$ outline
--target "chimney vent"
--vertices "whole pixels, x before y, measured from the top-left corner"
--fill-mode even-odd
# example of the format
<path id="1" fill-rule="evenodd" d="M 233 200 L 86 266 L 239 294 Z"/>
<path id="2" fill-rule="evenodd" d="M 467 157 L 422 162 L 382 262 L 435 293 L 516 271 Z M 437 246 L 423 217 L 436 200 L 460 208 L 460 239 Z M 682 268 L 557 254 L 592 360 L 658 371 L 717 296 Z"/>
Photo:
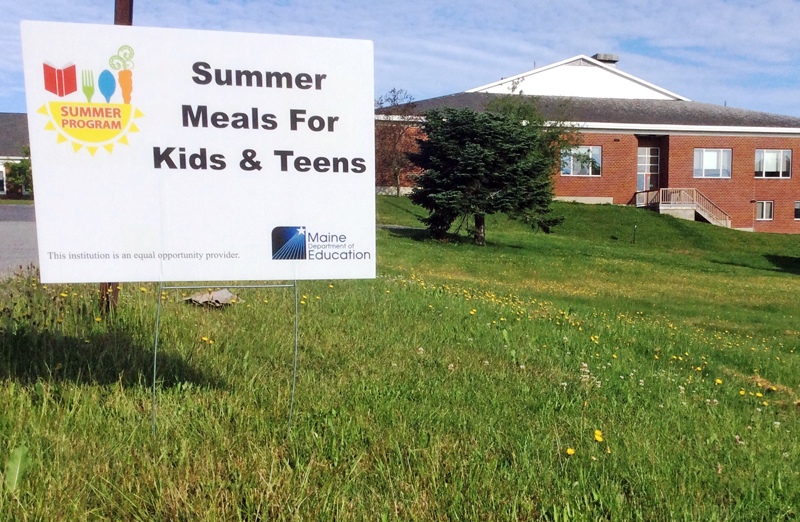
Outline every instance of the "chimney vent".
<path id="1" fill-rule="evenodd" d="M 616 68 L 616 65 L 619 60 L 619 55 L 602 53 L 598 53 L 594 55 L 593 54 L 592 58 L 605 64 L 612 67 Z"/>

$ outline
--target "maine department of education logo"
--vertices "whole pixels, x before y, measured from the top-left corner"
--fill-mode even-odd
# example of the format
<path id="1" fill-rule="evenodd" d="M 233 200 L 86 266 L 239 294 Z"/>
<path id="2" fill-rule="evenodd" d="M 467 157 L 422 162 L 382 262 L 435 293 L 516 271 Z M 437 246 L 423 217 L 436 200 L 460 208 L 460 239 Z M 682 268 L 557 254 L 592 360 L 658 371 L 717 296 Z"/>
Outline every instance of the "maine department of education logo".
<path id="1" fill-rule="evenodd" d="M 43 64 L 44 89 L 57 97 L 42 106 L 37 112 L 48 118 L 45 130 L 57 132 L 57 143 L 70 142 L 75 153 L 84 148 L 93 156 L 100 146 L 111 154 L 115 144 L 128 145 L 127 135 L 139 131 L 134 120 L 145 115 L 130 102 L 133 89 L 132 71 L 134 51 L 130 46 L 124 45 L 108 61 L 109 67 L 117 73 L 104 69 L 95 77 L 96 70 L 81 69 L 79 75 L 76 65 L 70 64 L 57 68 L 47 62 Z"/>
<path id="2" fill-rule="evenodd" d="M 273 228 L 272 235 L 272 258 L 276 260 L 302 260 L 306 259 L 306 228 L 303 226 L 295 226 L 293 227 L 285 226 Z"/>

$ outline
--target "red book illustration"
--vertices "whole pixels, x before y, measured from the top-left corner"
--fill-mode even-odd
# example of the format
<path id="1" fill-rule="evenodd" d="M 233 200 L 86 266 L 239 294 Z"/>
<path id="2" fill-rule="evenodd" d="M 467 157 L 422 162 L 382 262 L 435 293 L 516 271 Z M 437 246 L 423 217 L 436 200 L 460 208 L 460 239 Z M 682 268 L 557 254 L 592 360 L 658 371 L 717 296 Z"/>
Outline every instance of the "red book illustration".
<path id="1" fill-rule="evenodd" d="M 58 70 L 48 63 L 43 63 L 44 75 L 44 79 L 45 89 L 50 92 L 62 97 L 77 91 L 76 70 L 75 65 L 70 64 Z"/>

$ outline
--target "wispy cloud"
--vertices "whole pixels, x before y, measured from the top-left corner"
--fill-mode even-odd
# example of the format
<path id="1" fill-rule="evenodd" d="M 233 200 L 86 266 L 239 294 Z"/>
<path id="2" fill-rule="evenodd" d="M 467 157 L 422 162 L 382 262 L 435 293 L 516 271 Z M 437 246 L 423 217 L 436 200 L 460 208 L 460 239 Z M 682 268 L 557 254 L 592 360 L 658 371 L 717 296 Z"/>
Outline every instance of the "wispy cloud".
<path id="1" fill-rule="evenodd" d="M 376 2 L 361 0 L 347 1 L 135 0 L 134 23 L 140 25 L 371 39 L 376 43 L 376 92 L 380 94 L 394 87 L 407 89 L 417 100 L 460 91 L 575 55 L 608 52 L 621 54 L 620 69 L 695 100 L 800 116 L 800 62 L 796 54 L 800 44 L 800 3 L 790 0 L 739 1 L 721 0 L 661 0 L 644 3 L 639 0 L 514 0 L 499 2 L 492 0 Z M 24 111 L 18 20 L 31 19 L 99 23 L 112 23 L 113 3 L 99 0 L 54 0 L 47 2 L 18 2 L 4 9 L 0 29 L 0 107 L 0 111 Z"/>

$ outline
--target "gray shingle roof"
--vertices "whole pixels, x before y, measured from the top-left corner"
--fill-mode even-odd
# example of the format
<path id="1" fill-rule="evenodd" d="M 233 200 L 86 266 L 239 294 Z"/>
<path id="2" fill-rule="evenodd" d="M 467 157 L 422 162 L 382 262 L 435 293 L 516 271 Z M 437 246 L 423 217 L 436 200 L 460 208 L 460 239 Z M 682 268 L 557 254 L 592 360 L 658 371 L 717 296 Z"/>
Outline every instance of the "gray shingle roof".
<path id="1" fill-rule="evenodd" d="M 688 101 L 594 98 L 575 98 L 544 96 L 535 98 L 545 119 L 572 122 L 620 123 L 626 124 L 761 127 L 800 128 L 800 118 L 773 114 L 705 103 Z M 464 92 L 415 102 L 414 112 L 421 114 L 430 109 L 447 107 L 458 108 L 469 108 L 481 112 L 491 100 L 504 95 L 488 93 L 468 93 Z M 377 113 L 392 113 L 385 109 Z"/>
<path id="2" fill-rule="evenodd" d="M 0 113 L 0 156 L 23 156 L 22 147 L 29 145 L 29 137 L 28 130 L 27 115 L 23 113 Z"/>

